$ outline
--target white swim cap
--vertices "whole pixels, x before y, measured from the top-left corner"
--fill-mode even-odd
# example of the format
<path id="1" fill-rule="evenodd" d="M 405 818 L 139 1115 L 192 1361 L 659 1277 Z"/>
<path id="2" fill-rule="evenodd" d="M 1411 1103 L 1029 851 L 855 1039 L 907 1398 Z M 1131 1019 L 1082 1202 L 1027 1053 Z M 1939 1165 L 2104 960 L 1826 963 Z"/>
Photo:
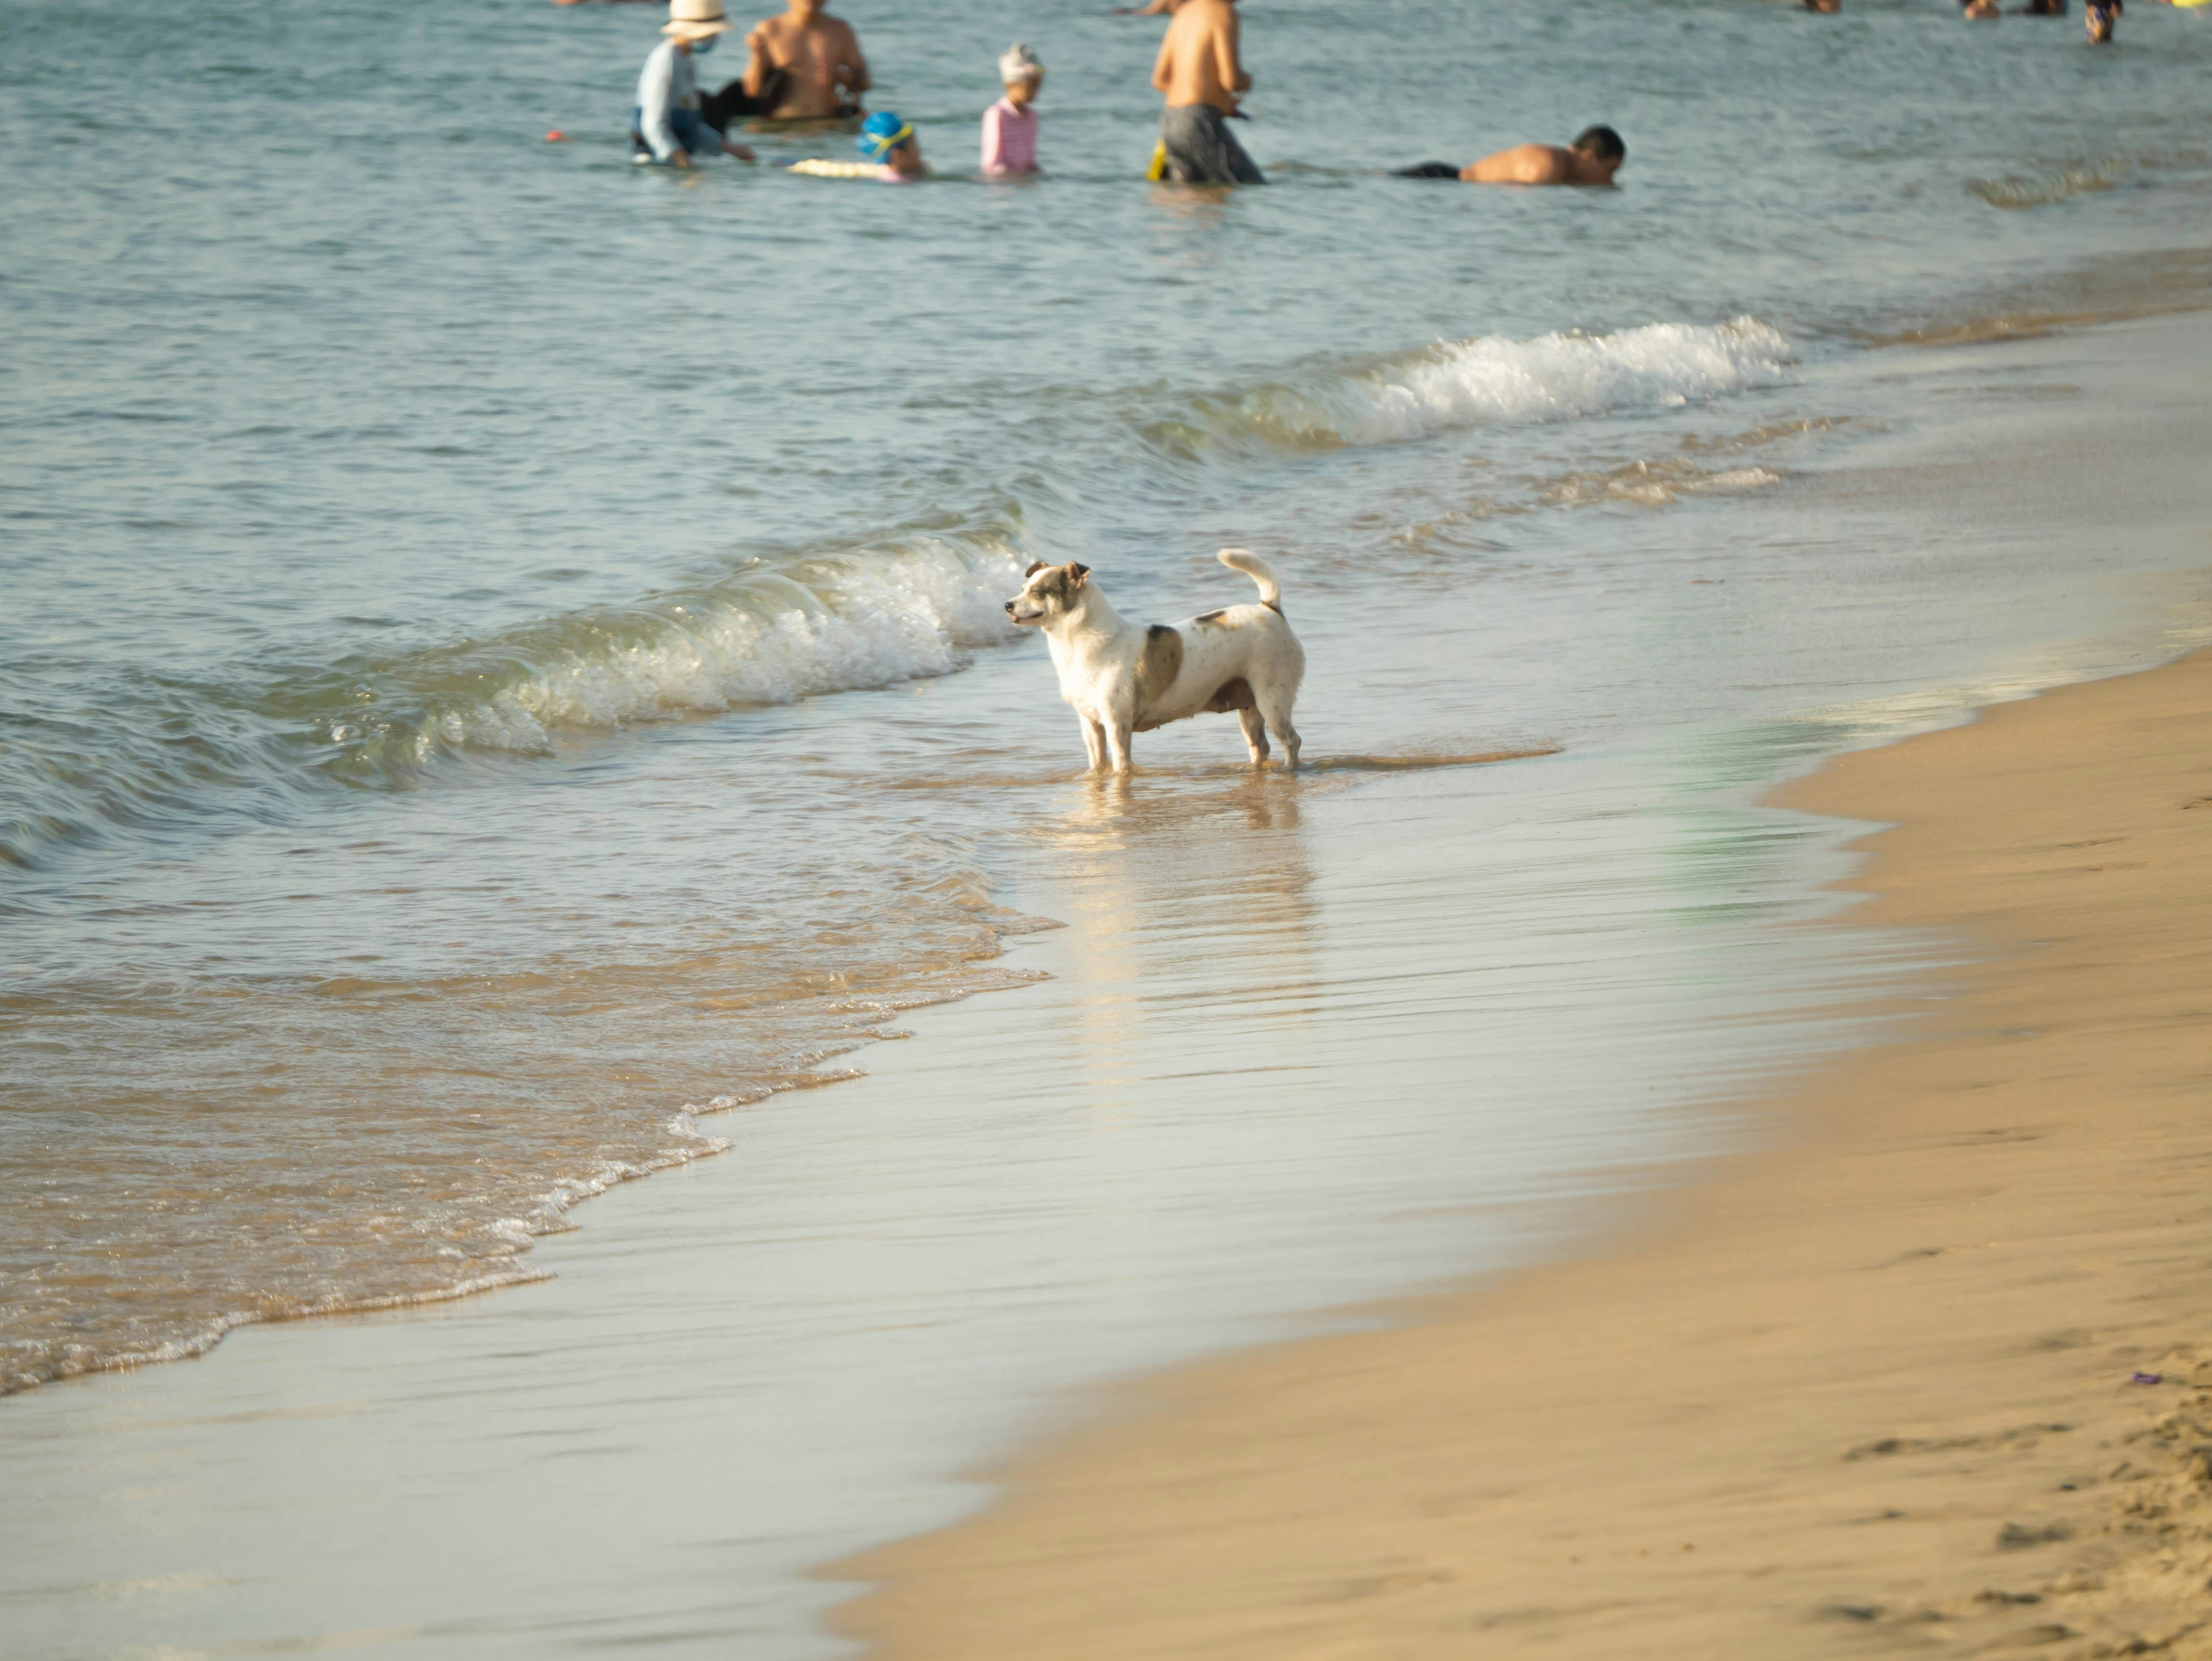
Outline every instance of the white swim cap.
<path id="1" fill-rule="evenodd" d="M 1017 43 L 1007 49 L 998 60 L 1001 84 L 1010 84 L 1041 77 L 1044 71 L 1043 66 L 1031 48 L 1025 44 Z"/>

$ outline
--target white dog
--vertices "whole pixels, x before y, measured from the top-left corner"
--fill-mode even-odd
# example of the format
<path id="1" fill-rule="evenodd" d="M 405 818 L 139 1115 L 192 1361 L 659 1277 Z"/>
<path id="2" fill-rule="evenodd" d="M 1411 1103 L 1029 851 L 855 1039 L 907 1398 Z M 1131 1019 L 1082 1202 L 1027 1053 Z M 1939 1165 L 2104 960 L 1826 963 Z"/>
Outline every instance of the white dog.
<path id="1" fill-rule="evenodd" d="M 1271 731 L 1295 770 L 1301 746 L 1291 715 L 1304 668 L 1304 652 L 1283 615 L 1279 583 L 1268 565 L 1245 550 L 1224 548 L 1218 556 L 1222 563 L 1254 579 L 1261 601 L 1211 611 L 1175 626 L 1131 624 L 1119 616 L 1079 563 L 1030 565 L 1022 593 L 1005 606 L 1014 624 L 1040 628 L 1047 636 L 1064 699 L 1077 709 L 1093 771 L 1110 762 L 1115 772 L 1130 769 L 1132 735 L 1204 712 L 1237 713 L 1255 766 L 1265 764 Z"/>

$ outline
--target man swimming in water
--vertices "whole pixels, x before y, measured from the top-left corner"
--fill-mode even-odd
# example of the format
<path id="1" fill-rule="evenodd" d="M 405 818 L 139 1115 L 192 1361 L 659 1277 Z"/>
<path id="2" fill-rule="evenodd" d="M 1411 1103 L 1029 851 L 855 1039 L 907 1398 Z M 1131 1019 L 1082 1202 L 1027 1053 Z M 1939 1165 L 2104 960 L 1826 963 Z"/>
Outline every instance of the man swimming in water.
<path id="1" fill-rule="evenodd" d="M 768 119 L 781 120 L 844 118 L 861 113 L 860 94 L 871 88 L 867 65 L 851 26 L 826 14 L 823 0 L 789 0 L 786 15 L 760 21 L 747 37 L 750 60 L 741 84 L 745 94 L 767 105 L 760 113 Z"/>
<path id="2" fill-rule="evenodd" d="M 1227 118 L 1237 109 L 1237 95 L 1251 88 L 1252 77 L 1242 66 L 1239 52 L 1239 23 L 1234 0 L 1182 0 L 1164 35 L 1152 82 L 1165 96 L 1160 132 L 1163 156 L 1159 176 L 1170 182 L 1206 185 L 1258 185 L 1266 181 L 1228 127 Z"/>
<path id="3" fill-rule="evenodd" d="M 1396 176 L 1427 179 L 1455 179 L 1465 182 L 1529 185 L 1609 186 L 1626 157 L 1625 143 L 1612 127 L 1598 124 L 1585 130 L 1567 147 L 1531 143 L 1501 150 L 1459 169 L 1443 162 L 1431 162 L 1397 171 Z"/>

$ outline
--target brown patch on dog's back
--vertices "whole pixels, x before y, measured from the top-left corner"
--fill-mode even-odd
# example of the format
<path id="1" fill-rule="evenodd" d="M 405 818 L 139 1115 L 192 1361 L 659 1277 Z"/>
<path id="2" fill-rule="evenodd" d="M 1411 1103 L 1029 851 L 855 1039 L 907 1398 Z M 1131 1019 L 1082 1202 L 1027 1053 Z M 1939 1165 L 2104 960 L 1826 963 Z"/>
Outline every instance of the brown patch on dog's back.
<path id="1" fill-rule="evenodd" d="M 1138 668 L 1137 689 L 1139 709 L 1165 695 L 1179 676 L 1185 652 L 1180 634 L 1170 625 L 1155 624 L 1149 627 Z"/>
<path id="2" fill-rule="evenodd" d="M 1226 614 L 1225 610 L 1216 610 L 1198 616 L 1192 620 L 1197 624 L 1218 624 Z"/>
<path id="3" fill-rule="evenodd" d="M 1203 708 L 1208 713 L 1224 713 L 1256 709 L 1256 703 L 1249 684 L 1243 677 L 1236 677 L 1218 687 Z"/>

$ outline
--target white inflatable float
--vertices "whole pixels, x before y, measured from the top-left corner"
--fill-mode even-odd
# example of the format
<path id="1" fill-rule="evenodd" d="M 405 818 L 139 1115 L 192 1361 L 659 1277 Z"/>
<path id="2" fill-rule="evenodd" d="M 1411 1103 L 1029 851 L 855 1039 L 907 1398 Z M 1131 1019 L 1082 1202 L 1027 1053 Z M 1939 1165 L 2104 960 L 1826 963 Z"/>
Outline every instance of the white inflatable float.
<path id="1" fill-rule="evenodd" d="M 793 174 L 820 178 L 887 180 L 898 178 L 894 169 L 884 164 L 864 161 L 832 160 L 824 158 L 805 158 L 788 164 L 788 171 Z"/>

